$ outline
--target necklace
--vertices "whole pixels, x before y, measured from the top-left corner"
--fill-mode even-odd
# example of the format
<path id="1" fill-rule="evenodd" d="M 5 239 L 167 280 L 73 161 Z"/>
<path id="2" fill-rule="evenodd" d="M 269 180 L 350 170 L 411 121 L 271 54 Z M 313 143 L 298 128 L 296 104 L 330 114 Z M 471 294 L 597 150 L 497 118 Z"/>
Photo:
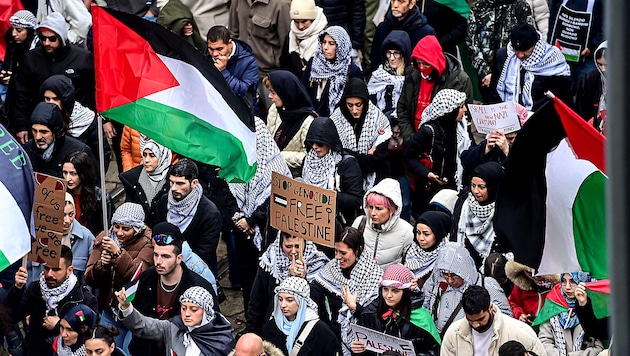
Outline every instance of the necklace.
<path id="1" fill-rule="evenodd" d="M 171 289 L 167 289 L 164 283 L 163 282 L 162 278 L 160 278 L 160 284 L 162 289 L 167 293 L 171 293 L 175 291 L 178 287 L 181 281 L 181 278 Z"/>

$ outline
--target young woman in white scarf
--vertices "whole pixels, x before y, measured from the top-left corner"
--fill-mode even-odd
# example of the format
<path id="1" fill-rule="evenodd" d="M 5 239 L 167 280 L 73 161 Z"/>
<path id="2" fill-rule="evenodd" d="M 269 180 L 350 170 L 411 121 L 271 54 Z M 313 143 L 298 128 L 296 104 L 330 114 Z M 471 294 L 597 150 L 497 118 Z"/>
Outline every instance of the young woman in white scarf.
<path id="1" fill-rule="evenodd" d="M 349 36 L 345 29 L 339 26 L 331 26 L 320 33 L 319 38 L 320 45 L 307 67 L 302 78 L 303 83 L 310 95 L 316 112 L 321 116 L 329 116 L 334 110 L 340 100 L 346 84 L 349 78 L 358 78 L 363 80 L 363 74 L 359 67 L 351 63 L 351 56 L 352 44 Z"/>
<path id="2" fill-rule="evenodd" d="M 247 183 L 229 183 L 229 189 L 235 199 L 235 204 L 227 207 L 228 213 L 234 225 L 233 231 L 238 248 L 237 253 L 241 278 L 241 285 L 243 289 L 243 298 L 245 314 L 247 313 L 251 291 L 258 267 L 257 262 L 261 252 L 269 243 L 267 239 L 267 222 L 269 206 L 269 200 L 271 193 L 271 180 L 272 172 L 276 172 L 291 178 L 291 172 L 286 162 L 283 158 L 277 145 L 263 121 L 255 116 L 257 164 L 255 176 Z"/>
<path id="3" fill-rule="evenodd" d="M 228 320 L 221 314 L 214 311 L 212 295 L 203 287 L 195 286 L 187 289 L 179 298 L 181 305 L 180 314 L 168 320 L 161 320 L 144 316 L 133 307 L 127 300 L 126 292 L 124 288 L 120 291 L 116 292 L 123 323 L 132 331 L 134 336 L 162 342 L 167 355 L 199 356 L 208 355 L 227 356 L 234 347 L 235 343 L 232 333 L 233 329 Z"/>
<path id="4" fill-rule="evenodd" d="M 384 271 L 374 262 L 371 251 L 365 249 L 363 236 L 360 231 L 352 227 L 346 227 L 342 232 L 338 233 L 335 239 L 335 259 L 330 261 L 320 272 L 311 285 L 311 298 L 317 303 L 320 317 L 323 321 L 327 322 L 342 344 L 342 349 L 345 356 L 351 355 L 350 345 L 354 338 L 350 329 L 350 324 L 356 322 L 354 314 L 357 310 L 370 304 L 378 295 L 378 286 Z"/>
<path id="5" fill-rule="evenodd" d="M 290 31 L 284 44 L 282 53 L 280 59 L 280 64 L 301 79 L 306 68 L 307 64 L 315 54 L 320 45 L 319 38 L 320 33 L 328 26 L 328 22 L 322 8 L 317 7 L 314 0 L 297 0 L 291 2 L 291 7 L 290 14 L 291 20 Z"/>
<path id="6" fill-rule="evenodd" d="M 272 317 L 266 322 L 262 332 L 262 338 L 280 348 L 285 355 L 296 356 L 337 355 L 341 350 L 340 345 L 335 335 L 326 323 L 319 320 L 317 304 L 311 299 L 309 283 L 305 279 L 293 276 L 284 280 L 274 291 L 274 309 Z"/>
<path id="7" fill-rule="evenodd" d="M 140 153 L 142 157 L 142 164 L 118 175 L 125 190 L 126 196 L 125 201 L 141 204 L 145 213 L 145 223 L 152 227 L 156 222 L 151 207 L 169 190 L 168 175 L 172 160 L 172 151 L 144 135 L 141 133 L 139 142 L 140 144 Z"/>
<path id="8" fill-rule="evenodd" d="M 310 127 L 304 142 L 307 152 L 304 162 L 303 177 L 304 182 L 322 188 L 337 191 L 336 206 L 340 222 L 344 225 L 350 224 L 356 216 L 361 206 L 361 200 L 363 193 L 363 179 L 362 172 L 356 159 L 351 155 L 344 154 L 344 150 L 335 125 L 331 119 L 324 117 L 315 118 Z"/>
<path id="9" fill-rule="evenodd" d="M 274 288 L 291 276 L 305 278 L 309 283 L 329 261 L 325 254 L 317 249 L 313 243 L 280 231 L 277 238 L 267 249 L 260 258 L 258 270 L 253 285 L 248 311 L 246 317 L 247 321 L 246 330 L 260 334 L 263 329 L 263 324 L 272 314 L 274 307 Z M 299 259 L 301 247 L 302 259 Z"/>
<path id="10" fill-rule="evenodd" d="M 60 333 L 53 342 L 52 347 L 57 356 L 86 356 L 85 340 L 83 336 L 82 332 L 89 328 L 94 327 L 98 322 L 98 315 L 92 310 L 84 304 L 75 304 L 65 310 L 59 322 L 59 327 Z"/>
<path id="11" fill-rule="evenodd" d="M 496 197 L 498 186 L 504 176 L 503 168 L 498 162 L 487 162 L 476 167 L 471 174 L 470 190 L 465 194 L 461 195 L 453 211 L 454 223 L 453 240 L 460 244 L 465 245 L 478 268 L 482 266 L 485 259 L 490 253 L 500 250 L 495 239 L 495 234 L 492 221 L 494 216 Z"/>

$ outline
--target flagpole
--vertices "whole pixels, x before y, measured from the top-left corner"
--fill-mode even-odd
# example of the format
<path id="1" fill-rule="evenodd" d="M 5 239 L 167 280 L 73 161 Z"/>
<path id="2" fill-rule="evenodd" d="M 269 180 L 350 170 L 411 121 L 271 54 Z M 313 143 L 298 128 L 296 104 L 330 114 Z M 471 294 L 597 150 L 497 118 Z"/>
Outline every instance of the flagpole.
<path id="1" fill-rule="evenodd" d="M 96 117 L 98 121 L 98 148 L 99 160 L 98 158 L 100 175 L 101 197 L 102 211 L 103 231 L 105 232 L 105 236 L 107 236 L 108 227 L 108 223 L 109 223 L 107 218 L 108 214 L 106 195 L 105 166 L 104 168 L 105 160 L 104 154 L 103 127 L 102 116 L 97 113 Z"/>

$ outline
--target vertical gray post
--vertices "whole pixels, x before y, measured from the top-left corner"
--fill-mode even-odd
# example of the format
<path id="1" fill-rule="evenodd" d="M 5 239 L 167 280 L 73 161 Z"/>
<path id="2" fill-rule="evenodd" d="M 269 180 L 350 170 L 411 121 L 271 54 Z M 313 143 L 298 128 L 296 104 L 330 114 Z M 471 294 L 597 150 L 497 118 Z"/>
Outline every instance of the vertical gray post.
<path id="1" fill-rule="evenodd" d="M 610 313 L 612 317 L 611 330 L 615 337 L 612 352 L 615 356 L 628 355 L 630 351 L 630 289 L 629 279 L 630 273 L 630 192 L 629 188 L 630 180 L 630 118 L 628 114 L 628 103 L 630 103 L 630 72 L 628 66 L 628 58 L 630 58 L 630 20 L 630 3 L 626 0 L 607 0 L 605 4 L 605 32 L 609 40 L 607 56 L 609 86 L 607 136 L 607 171 L 609 179 L 607 196 L 608 262 L 611 279 L 612 291 L 610 307 Z"/>

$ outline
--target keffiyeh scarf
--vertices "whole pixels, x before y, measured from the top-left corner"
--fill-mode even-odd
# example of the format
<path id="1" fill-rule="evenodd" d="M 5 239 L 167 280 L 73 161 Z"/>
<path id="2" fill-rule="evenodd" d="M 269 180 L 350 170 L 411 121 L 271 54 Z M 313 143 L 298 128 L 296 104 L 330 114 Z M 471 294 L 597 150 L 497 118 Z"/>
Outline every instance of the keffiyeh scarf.
<path id="1" fill-rule="evenodd" d="M 175 200 L 171 192 L 169 192 L 168 197 L 167 206 L 168 210 L 167 215 L 167 221 L 176 226 L 181 230 L 182 234 L 191 222 L 196 212 L 203 193 L 203 190 L 200 184 L 197 184 L 186 197 L 179 201 Z"/>
<path id="2" fill-rule="evenodd" d="M 249 217 L 253 214 L 257 207 L 264 203 L 267 198 L 271 195 L 271 178 L 272 172 L 277 172 L 288 177 L 292 177 L 290 170 L 286 162 L 281 155 L 280 151 L 265 124 L 260 118 L 255 117 L 256 137 L 257 169 L 253 178 L 247 183 L 229 183 L 229 189 L 236 199 L 238 206 L 245 215 L 245 217 Z M 262 237 L 259 226 L 255 226 L 255 230 L 254 243 L 260 251 L 262 244 Z"/>
<path id="3" fill-rule="evenodd" d="M 567 341 L 564 336 L 563 330 L 565 329 L 561 324 L 560 315 L 556 315 L 549 320 L 552 330 L 554 336 L 555 350 L 558 350 L 561 356 L 568 356 L 567 349 Z M 584 331 L 582 330 L 580 334 L 576 337 L 570 350 L 574 352 L 582 350 L 582 342 L 584 339 Z"/>
<path id="4" fill-rule="evenodd" d="M 379 66 L 377 70 L 373 72 L 367 86 L 370 95 L 376 95 L 376 106 L 381 110 L 385 110 L 387 106 L 386 99 L 386 87 L 393 84 L 392 101 L 391 105 L 393 109 L 392 116 L 397 118 L 396 109 L 396 104 L 398 101 L 402 92 L 402 88 L 405 80 L 405 76 L 400 76 L 390 73 L 383 68 L 383 66 Z"/>
<path id="5" fill-rule="evenodd" d="M 143 135 L 140 136 L 140 154 L 142 155 L 145 149 L 149 149 L 158 159 L 158 166 L 150 173 L 143 169 L 141 171 L 138 181 L 147 198 L 147 201 L 150 207 L 154 198 L 167 182 L 167 178 L 172 159 L 172 151 Z"/>
<path id="6" fill-rule="evenodd" d="M 84 106 L 77 101 L 75 101 L 73 109 L 70 118 L 70 123 L 68 131 L 68 134 L 75 138 L 80 136 L 82 134 L 89 128 L 95 118 L 95 113 L 90 109 Z"/>
<path id="7" fill-rule="evenodd" d="M 85 344 L 82 344 L 77 350 L 73 351 L 72 351 L 71 347 L 65 345 L 61 336 L 60 335 L 57 339 L 57 347 L 56 352 L 58 356 L 84 356 L 86 355 L 86 351 Z M 81 341 L 76 341 L 79 342 Z"/>
<path id="8" fill-rule="evenodd" d="M 263 270 L 271 274 L 276 280 L 278 284 L 290 277 L 289 268 L 292 262 L 283 251 L 281 245 L 279 236 L 267 249 L 260 258 L 259 265 Z M 306 267 L 306 280 L 310 282 L 315 278 L 317 274 L 329 261 L 325 254 L 317 249 L 313 243 L 309 241 L 305 241 L 305 248 L 303 254 L 304 263 Z"/>
<path id="9" fill-rule="evenodd" d="M 46 309 L 47 315 L 52 310 L 56 310 L 60 301 L 68 295 L 72 291 L 78 281 L 76 277 L 72 272 L 69 276 L 60 286 L 53 288 L 49 288 L 46 283 L 46 282 L 43 270 L 40 275 L 39 282 L 43 300 L 46 302 Z M 55 315 L 59 315 L 56 312 Z"/>
<path id="10" fill-rule="evenodd" d="M 337 259 L 331 260 L 321 271 L 317 276 L 315 280 L 327 290 L 337 296 L 341 296 L 341 287 L 347 285 L 352 293 L 358 292 L 357 303 L 366 306 L 372 302 L 378 295 L 379 289 L 378 284 L 382 278 L 383 271 L 374 261 L 371 256 L 373 254 L 368 250 L 364 250 L 355 265 L 350 274 L 350 279 L 344 277 Z M 343 343 L 343 353 L 347 356 L 351 355 L 349 346 L 353 339 L 350 329 L 350 324 L 356 321 L 345 302 L 339 312 L 337 320 L 341 327 L 341 336 Z"/>
<path id="11" fill-rule="evenodd" d="M 319 157 L 314 150 L 310 149 L 306 155 L 303 168 L 303 179 L 305 183 L 314 185 L 325 189 L 334 190 L 336 187 L 336 173 L 337 165 L 342 161 L 342 155 L 337 152 L 331 150 L 323 157 Z"/>
<path id="12" fill-rule="evenodd" d="M 291 21 L 289 36 L 289 53 L 297 52 L 304 61 L 307 62 L 313 57 L 317 50 L 321 46 L 319 42 L 319 34 L 325 29 L 328 24 L 327 20 L 323 13 L 323 9 L 317 6 L 317 16 L 306 30 L 299 30 L 293 21 Z"/>
<path id="13" fill-rule="evenodd" d="M 536 76 L 571 76 L 570 69 L 562 53 L 557 48 L 550 45 L 540 39 L 535 46 L 531 56 L 522 62 L 515 54 L 511 43 L 508 44 L 507 49 L 508 56 L 499 78 L 497 86 L 497 92 L 505 102 L 511 101 L 518 102 L 519 87 L 522 87 L 522 104 L 526 109 L 531 110 L 533 105 L 532 92 L 532 86 Z M 522 67 L 526 71 L 524 76 L 523 83 L 520 83 L 520 71 Z"/>
<path id="14" fill-rule="evenodd" d="M 465 238 L 467 238 L 479 254 L 484 258 L 488 256 L 495 238 L 495 234 L 492 222 L 495 210 L 495 202 L 482 206 L 475 198 L 473 194 L 469 192 L 467 198 L 462 207 L 460 219 L 458 227 L 458 241 L 463 243 Z"/>
<path id="15" fill-rule="evenodd" d="M 352 47 L 349 35 L 341 26 L 331 26 L 322 32 L 317 40 L 327 34 L 336 42 L 336 58 L 332 61 L 327 60 L 324 56 L 321 44 L 318 47 L 313 60 L 311 69 L 310 80 L 318 83 L 324 80 L 329 80 L 330 84 L 329 89 L 329 112 L 333 112 L 341 97 L 345 86 L 349 68 L 351 64 L 351 51 Z"/>
<path id="16" fill-rule="evenodd" d="M 446 243 L 449 240 L 448 233 L 439 245 L 435 249 L 428 251 L 423 250 L 417 243 L 413 243 L 410 247 L 406 255 L 405 266 L 414 273 L 414 278 L 421 278 L 426 279 L 432 272 L 440 250 Z"/>

